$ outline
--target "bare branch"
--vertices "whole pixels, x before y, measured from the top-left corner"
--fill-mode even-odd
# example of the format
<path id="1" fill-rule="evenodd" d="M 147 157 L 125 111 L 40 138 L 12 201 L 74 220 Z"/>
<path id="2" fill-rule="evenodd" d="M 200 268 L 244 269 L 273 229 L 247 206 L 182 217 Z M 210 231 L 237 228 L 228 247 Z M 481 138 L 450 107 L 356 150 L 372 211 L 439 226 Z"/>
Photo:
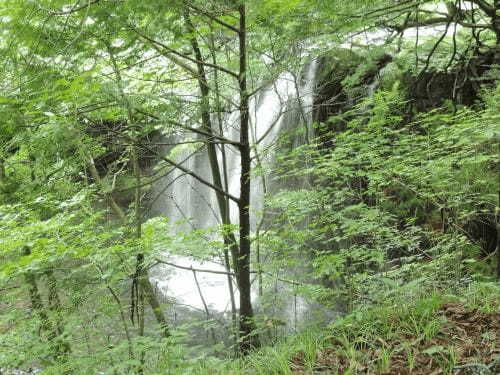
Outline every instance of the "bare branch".
<path id="1" fill-rule="evenodd" d="M 182 266 L 163 260 L 159 258 L 155 258 L 155 259 L 158 263 L 167 265 L 172 266 L 172 267 L 181 269 L 196 272 L 207 273 L 218 274 L 234 276 L 234 274 L 232 273 L 227 272 L 223 271 L 217 271 L 213 270 L 201 269 L 193 268 L 191 265 L 190 267 Z"/>
<path id="2" fill-rule="evenodd" d="M 72 14 L 89 7 L 94 4 L 98 3 L 101 0 L 89 0 L 87 3 L 78 7 L 71 9 L 67 11 L 53 11 L 49 10 L 49 13 L 53 15 L 60 16 L 62 16 Z"/>
<path id="3" fill-rule="evenodd" d="M 202 269 L 193 268 L 192 266 L 186 267 L 188 266 L 181 266 L 164 260 L 159 258 L 154 258 L 157 263 L 168 265 L 176 268 L 194 272 L 208 273 L 226 275 L 235 277 L 235 274 L 230 272 Z M 271 277 L 275 277 L 279 281 L 295 285 L 306 285 L 306 284 L 291 280 L 280 278 L 270 273 L 266 272 L 261 272 Z M 259 271 L 252 271 L 249 273 L 255 274 L 259 273 Z"/>
<path id="4" fill-rule="evenodd" d="M 138 112 L 159 121 L 164 121 L 172 125 L 174 125 L 182 129 L 190 131 L 207 137 L 207 141 L 212 141 L 210 139 L 217 140 L 221 143 L 229 144 L 238 147 L 242 145 L 239 142 L 231 140 L 227 138 L 213 134 L 208 133 L 201 129 L 190 127 L 182 124 L 176 121 L 167 119 L 163 119 L 153 114 L 147 112 L 141 109 L 133 108 Z M 200 142 L 204 142 L 201 139 Z"/>
<path id="5" fill-rule="evenodd" d="M 364 14 L 359 14 L 359 17 L 364 17 L 371 16 L 377 13 L 383 12 L 385 16 L 386 15 L 390 14 L 390 13 L 401 12 L 415 8 L 415 6 L 422 4 L 423 3 L 418 1 L 413 0 L 409 0 L 407 1 L 403 1 L 394 5 L 376 9 L 372 11 L 368 12 Z"/>
<path id="6" fill-rule="evenodd" d="M 186 5 L 190 8 L 199 13 L 207 17 L 217 23 L 239 34 L 240 30 L 234 26 L 230 25 L 211 14 L 193 5 L 186 2 Z"/>
<path id="7" fill-rule="evenodd" d="M 145 145 L 138 145 L 144 148 L 149 151 L 156 154 L 164 161 L 170 164 L 185 173 L 191 176 L 203 184 L 224 195 L 228 198 L 232 200 L 238 204 L 240 200 L 228 192 L 227 192 L 204 179 L 197 174 L 187 168 L 184 167 L 180 164 L 164 156 L 160 155 L 154 150 Z"/>
<path id="8" fill-rule="evenodd" d="M 496 11 L 494 6 L 490 6 L 486 1 L 482 0 L 465 0 L 465 1 L 478 5 L 479 8 L 485 12 L 488 16 L 493 17 L 495 16 L 495 13 Z"/>
<path id="9" fill-rule="evenodd" d="M 141 32 L 131 25 L 130 28 L 142 38 L 152 44 L 162 48 L 168 52 L 192 62 L 197 64 L 201 64 L 221 71 L 233 77 L 238 79 L 238 74 L 221 66 L 197 60 L 172 48 L 171 48 L 163 43 L 153 39 L 146 35 Z M 198 73 L 193 73 L 196 75 Z"/>

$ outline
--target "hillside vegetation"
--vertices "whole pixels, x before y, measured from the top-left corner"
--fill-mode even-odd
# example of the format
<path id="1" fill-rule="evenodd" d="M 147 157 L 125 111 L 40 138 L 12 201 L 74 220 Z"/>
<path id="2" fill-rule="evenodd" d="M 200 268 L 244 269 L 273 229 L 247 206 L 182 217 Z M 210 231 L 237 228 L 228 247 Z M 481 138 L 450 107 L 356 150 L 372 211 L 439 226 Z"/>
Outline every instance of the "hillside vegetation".
<path id="1" fill-rule="evenodd" d="M 0 0 L 0 365 L 0 375 L 37 373 L 45 375 L 130 374 L 408 374 L 491 375 L 500 373 L 500 0 L 348 0 L 163 0 Z"/>

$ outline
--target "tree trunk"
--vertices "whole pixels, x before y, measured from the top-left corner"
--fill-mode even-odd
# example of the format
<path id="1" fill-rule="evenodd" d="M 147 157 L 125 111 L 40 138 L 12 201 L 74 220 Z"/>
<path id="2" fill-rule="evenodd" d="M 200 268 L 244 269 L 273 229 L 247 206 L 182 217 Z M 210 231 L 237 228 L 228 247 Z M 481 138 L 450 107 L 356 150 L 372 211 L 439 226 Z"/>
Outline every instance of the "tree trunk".
<path id="1" fill-rule="evenodd" d="M 498 192 L 498 204 L 496 208 L 495 223 L 496 221 L 496 254 L 497 262 L 496 277 L 497 281 L 500 281 L 500 189 Z M 500 145 L 499 148 L 500 150 Z"/>
<path id="2" fill-rule="evenodd" d="M 142 264 L 143 254 L 138 254 L 137 259 L 137 279 L 139 290 L 145 297 L 151 307 L 156 319 L 160 326 L 162 336 L 169 338 L 170 334 L 167 321 L 157 297 L 149 279 L 147 270 L 142 269 Z M 140 205 L 140 171 L 138 159 L 137 146 L 133 144 L 132 155 L 132 163 L 136 180 L 135 195 L 135 223 L 136 237 L 140 239 L 142 227 Z M 123 86 L 123 81 L 111 47 L 108 43 L 107 48 L 117 81 L 118 87 L 123 101 L 126 107 L 128 120 L 131 126 L 133 124 L 133 109 L 125 93 Z M 111 193 L 105 190 L 106 196 L 112 209 L 125 226 L 127 222 L 126 215 L 114 199 Z M 99 176 L 91 157 L 91 173 L 99 186 L 102 186 L 102 181 Z M 143 323 L 139 322 L 140 326 Z"/>
<path id="3" fill-rule="evenodd" d="M 191 20 L 187 5 L 184 9 L 184 17 L 188 33 L 191 35 L 190 42 L 197 61 L 197 79 L 202 99 L 201 108 L 201 116 L 203 129 L 208 135 L 213 135 L 213 127 L 210 112 L 210 100 L 209 96 L 210 90 L 206 73 L 203 63 L 203 57 L 197 40 L 194 36 L 194 26 Z M 226 177 L 224 186 L 222 182 L 222 176 L 217 155 L 217 151 L 215 143 L 208 139 L 207 148 L 213 183 L 221 191 L 228 191 L 227 177 Z M 224 231 L 223 238 L 225 246 L 224 253 L 224 259 L 227 272 L 230 273 L 231 269 L 231 263 L 229 259 L 228 249 L 230 249 L 233 267 L 235 274 L 238 274 L 238 244 L 233 233 Z M 220 192 L 215 191 L 218 203 L 219 211 L 223 225 L 227 226 L 231 225 L 229 199 Z M 232 279 L 228 274 L 228 286 L 230 295 L 233 323 L 235 323 L 235 315 L 236 309 Z M 223 164 L 225 176 L 227 173 L 225 159 Z M 219 95 L 218 89 L 216 81 L 216 90 L 215 94 Z M 224 149 L 222 149 L 223 160 L 224 158 Z M 217 81 L 217 70 L 215 70 L 216 78 Z M 221 127 L 221 136 L 223 136 Z M 216 65 L 216 60 L 213 64 Z"/>
<path id="4" fill-rule="evenodd" d="M 223 119 L 221 113 L 222 105 L 221 107 L 220 94 L 218 80 L 218 70 L 214 69 L 213 73 L 214 75 L 215 101 L 218 122 L 219 134 L 223 136 Z M 228 281 L 228 287 L 230 296 L 232 321 L 236 337 L 238 340 L 238 327 L 236 305 L 232 278 L 228 273 L 227 277 Z M 222 166 L 224 177 L 224 190 L 229 191 L 227 161 L 225 146 L 225 144 L 221 143 L 220 148 L 222 159 Z M 226 242 L 226 238 L 224 238 L 225 245 L 224 252 L 224 259 L 226 271 L 229 273 L 231 272 L 231 263 L 229 257 L 229 248 L 231 248 L 230 243 Z M 213 36 L 212 34 L 210 39 L 211 43 L 210 50 L 212 57 L 212 64 L 217 65 L 217 56 Z M 235 256 L 237 256 L 238 250 L 236 246 L 231 252 L 233 263 L 234 270 L 237 263 Z M 227 216 L 229 222 L 230 220 L 229 199 L 226 196 Z M 237 245 L 235 238 L 233 234 L 233 241 L 234 245 Z"/>
<path id="5" fill-rule="evenodd" d="M 145 295 L 147 301 L 151 307 L 156 319 L 160 326 L 163 337 L 169 337 L 169 330 L 167 321 L 164 315 L 157 297 L 148 277 L 139 277 L 139 285 L 142 289 Z M 111 208 L 117 217 L 125 224 L 126 222 L 126 216 L 122 209 L 116 202 L 109 191 L 106 188 L 105 184 L 100 178 L 94 164 L 93 159 L 89 156 L 89 170 L 96 183 L 105 195 Z"/>
<path id="6" fill-rule="evenodd" d="M 64 323 L 61 316 L 62 312 L 62 307 L 60 299 L 58 293 L 57 280 L 52 269 L 50 269 L 45 272 L 45 276 L 47 277 L 48 295 L 48 305 L 51 312 L 55 321 L 54 329 L 57 333 L 58 337 L 57 343 L 58 347 L 58 352 L 65 354 L 71 353 L 71 349 L 69 344 L 62 336 L 64 333 Z"/>
<path id="7" fill-rule="evenodd" d="M 60 339 L 57 327 L 52 324 L 43 303 L 41 295 L 37 285 L 36 278 L 33 272 L 27 271 L 24 275 L 25 280 L 29 288 L 30 299 L 32 307 L 40 320 L 40 330 L 46 333 L 49 341 L 53 346 L 55 358 L 64 358 L 69 351 L 70 350 L 69 345 Z M 26 247 L 23 250 L 23 255 L 28 256 L 31 254 L 30 248 Z M 54 290 L 51 290 L 51 286 L 49 284 L 49 301 L 54 298 L 53 294 Z"/>
<path id="8" fill-rule="evenodd" d="M 499 65 L 496 68 L 500 70 L 500 15 L 497 13 L 500 12 L 500 0 L 495 0 L 494 3 L 494 11 L 492 19 L 492 23 L 496 36 L 495 55 L 493 64 Z"/>
<path id="9" fill-rule="evenodd" d="M 5 181 L 6 176 L 5 165 L 4 159 L 0 158 L 0 185 L 2 185 Z"/>
<path id="10" fill-rule="evenodd" d="M 198 73 L 197 78 L 202 100 L 201 105 L 201 116 L 203 129 L 209 136 L 213 136 L 213 128 L 210 113 L 210 101 L 209 97 L 210 89 L 208 82 L 207 77 L 203 63 L 203 57 L 197 41 L 195 37 L 191 36 L 190 41 L 197 63 L 197 67 Z M 216 146 L 214 142 L 209 142 L 215 139 L 208 139 L 207 148 L 213 183 L 219 190 L 215 192 L 217 199 L 222 222 L 225 225 L 230 225 L 230 215 L 229 200 L 220 192 L 225 190 L 222 181 L 222 176 L 218 160 Z M 225 233 L 223 237 L 225 244 L 230 248 L 233 260 L 233 268 L 237 274 L 237 265 L 238 247 L 234 233 Z M 194 35 L 195 30 L 190 17 L 187 6 L 184 9 L 184 17 L 188 33 Z"/>
<path id="11" fill-rule="evenodd" d="M 495 54 L 493 64 L 495 64 L 498 71 L 500 71 L 500 16 L 498 13 L 500 10 L 500 0 L 494 0 L 494 13 L 492 21 L 493 26 L 496 36 Z M 498 204 L 496 208 L 496 213 L 495 218 L 497 235 L 496 248 L 497 265 L 496 274 L 497 281 L 500 281 L 500 189 L 498 192 Z M 500 146 L 498 146 L 498 150 L 500 151 Z"/>
<path id="12" fill-rule="evenodd" d="M 40 328 L 43 331 L 48 332 L 49 336 L 49 339 L 53 339 L 57 335 L 54 335 L 54 331 L 51 327 L 49 319 L 42 301 L 42 298 L 37 285 L 36 278 L 32 271 L 26 271 L 24 275 L 25 281 L 29 288 L 30 300 L 32 308 L 39 317 L 41 323 Z M 28 256 L 32 253 L 26 246 L 23 251 L 23 255 Z"/>
<path id="13" fill-rule="evenodd" d="M 250 260 L 251 249 L 250 232 L 250 212 L 249 210 L 251 194 L 251 159 L 249 137 L 249 96 L 247 90 L 247 77 L 246 24 L 246 12 L 245 5 L 241 4 L 238 8 L 240 18 L 239 47 L 240 68 L 239 75 L 239 87 L 240 103 L 239 107 L 240 115 L 240 144 L 241 166 L 240 189 L 239 212 L 240 241 L 238 261 L 237 277 L 239 289 L 240 301 L 240 351 L 244 354 L 259 346 L 259 341 L 254 332 L 255 328 L 254 317 L 251 299 Z"/>

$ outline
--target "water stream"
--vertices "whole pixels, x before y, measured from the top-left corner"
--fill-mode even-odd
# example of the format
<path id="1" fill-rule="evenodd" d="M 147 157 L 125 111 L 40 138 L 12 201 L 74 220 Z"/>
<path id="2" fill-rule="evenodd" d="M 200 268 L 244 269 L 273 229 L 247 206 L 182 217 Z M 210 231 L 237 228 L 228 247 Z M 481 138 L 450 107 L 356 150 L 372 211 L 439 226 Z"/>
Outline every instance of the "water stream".
<path id="1" fill-rule="evenodd" d="M 250 105 L 251 129 L 251 138 L 255 149 L 259 154 L 259 161 L 266 166 L 272 165 L 275 160 L 275 145 L 281 135 L 299 126 L 307 127 L 307 131 L 294 136 L 293 145 L 303 144 L 312 134 L 312 110 L 315 80 L 317 65 L 316 61 L 311 61 L 304 68 L 300 75 L 283 72 L 275 82 L 259 91 L 252 99 Z M 220 224 L 220 220 L 216 198 L 213 190 L 177 169 L 154 185 L 152 195 L 158 196 L 151 210 L 151 216 L 165 216 L 172 223 L 178 222 L 177 231 L 187 231 L 199 228 L 208 228 Z M 203 305 L 192 271 L 161 265 L 152 274 L 152 280 L 163 294 L 175 299 L 183 304 L 202 309 Z M 227 277 L 221 274 L 197 273 L 200 288 L 207 303 L 214 311 L 223 312 L 230 310 L 230 300 Z M 268 174 L 253 179 L 251 189 L 251 206 L 252 214 L 251 225 L 254 230 L 259 222 L 266 191 L 279 189 Z M 208 157 L 205 152 L 199 152 L 188 158 L 190 150 L 177 155 L 177 160 L 188 159 L 182 164 L 208 181 L 212 181 Z M 240 163 L 238 151 L 226 145 L 229 193 L 235 196 L 239 196 Z M 221 259 L 216 258 L 211 261 L 200 261 L 188 256 L 170 256 L 165 252 L 164 257 L 173 263 L 186 267 L 224 271 Z M 239 140 L 239 114 L 236 110 L 224 120 L 225 137 L 235 140 Z M 230 209 L 232 222 L 237 224 L 238 214 L 236 206 L 233 201 Z M 293 304 L 296 310 L 301 308 L 296 300 Z M 293 311 L 291 315 L 296 317 L 298 311 Z M 168 153 L 171 149 L 166 148 L 164 152 Z"/>

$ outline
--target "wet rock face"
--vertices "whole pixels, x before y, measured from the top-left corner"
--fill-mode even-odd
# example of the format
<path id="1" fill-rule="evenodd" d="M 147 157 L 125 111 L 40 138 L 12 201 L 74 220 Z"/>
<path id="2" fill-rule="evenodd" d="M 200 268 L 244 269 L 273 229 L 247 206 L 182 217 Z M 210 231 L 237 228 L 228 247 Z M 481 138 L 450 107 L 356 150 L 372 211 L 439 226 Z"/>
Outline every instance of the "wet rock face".
<path id="1" fill-rule="evenodd" d="M 439 71 L 431 69 L 415 74 L 405 73 L 402 78 L 403 85 L 406 90 L 413 111 L 420 112 L 425 112 L 443 106 L 447 100 L 457 105 L 471 106 L 475 104 L 479 97 L 481 85 L 488 84 L 492 80 L 486 76 L 490 70 L 494 60 L 493 51 L 489 51 L 485 53 L 476 52 L 476 54 L 468 60 L 461 63 L 456 64 L 452 67 L 443 71 Z"/>
<path id="2" fill-rule="evenodd" d="M 314 99 L 313 123 L 328 124 L 315 130 L 317 134 L 322 140 L 323 146 L 326 150 L 331 146 L 330 131 L 340 132 L 345 130 L 348 119 L 340 116 L 353 108 L 363 98 L 371 95 L 380 73 L 393 59 L 391 55 L 385 54 L 370 63 L 371 67 L 361 74 L 356 74 L 359 66 L 366 63 L 365 59 L 350 50 L 338 49 L 331 53 L 318 59 L 318 71 L 316 77 Z M 346 84 L 345 79 L 357 76 L 355 83 Z"/>
<path id="3" fill-rule="evenodd" d="M 357 64 L 361 62 L 359 56 L 349 51 L 342 51 L 342 53 L 324 56 L 318 59 L 318 70 L 315 84 L 316 90 L 314 96 L 314 108 L 313 121 L 317 123 L 324 123 L 333 115 L 335 115 L 342 111 L 349 103 L 349 96 L 343 86 L 342 81 L 348 76 L 354 73 L 356 68 Z"/>
<path id="4" fill-rule="evenodd" d="M 101 146 L 107 151 L 95 158 L 95 164 L 99 173 L 103 176 L 113 167 L 120 168 L 122 163 L 126 163 L 127 158 L 123 158 L 126 152 L 126 144 L 130 143 L 127 137 L 130 127 L 125 121 L 100 119 L 88 124 L 85 132 L 90 136 L 97 139 L 101 142 Z M 148 150 L 157 151 L 157 147 L 152 143 L 160 135 L 158 131 L 151 131 L 139 139 L 139 143 L 149 147 L 141 149 L 139 156 L 139 163 L 141 168 L 144 169 L 151 167 L 158 159 L 156 153 Z"/>
<path id="5" fill-rule="evenodd" d="M 468 80 L 457 85 L 459 79 L 456 73 L 451 73 L 431 71 L 423 72 L 419 77 L 406 75 L 403 81 L 408 93 L 408 98 L 412 106 L 414 111 L 421 112 L 425 112 L 440 107 L 448 100 L 459 104 L 468 105 L 472 105 L 477 97 L 477 93 L 471 81 Z"/>
<path id="6" fill-rule="evenodd" d="M 105 119 L 91 120 L 81 120 L 85 127 L 84 130 L 87 135 L 98 141 L 103 151 L 98 155 L 94 155 L 94 162 L 97 170 L 101 178 L 105 178 L 110 176 L 114 176 L 114 182 L 117 192 L 113 192 L 113 197 L 118 204 L 124 208 L 128 207 L 133 201 L 134 197 L 134 178 L 132 174 L 133 169 L 130 160 L 130 152 L 127 145 L 130 144 L 129 136 L 131 127 L 126 121 Z M 142 146 L 139 151 L 139 167 L 146 176 L 149 170 L 158 162 L 158 146 L 155 144 L 159 137 L 159 132 L 155 130 L 151 130 L 139 138 L 139 144 Z M 91 174 L 87 171 L 85 171 L 87 179 L 92 180 Z"/>
<path id="7" fill-rule="evenodd" d="M 345 78 L 353 74 L 355 70 L 356 62 L 359 61 L 359 57 L 353 53 L 347 55 L 346 51 L 343 51 L 346 56 L 324 56 L 318 59 L 318 70 L 315 83 L 315 89 L 313 101 L 313 123 L 322 125 L 315 129 L 315 133 L 321 140 L 322 149 L 330 149 L 333 145 L 333 141 L 331 135 L 331 131 L 339 132 L 345 130 L 346 122 L 343 118 L 332 121 L 332 117 L 343 113 L 352 106 L 352 101 L 342 83 Z"/>
<path id="8" fill-rule="evenodd" d="M 351 51 L 339 49 L 330 54 L 319 59 L 314 94 L 314 122 L 321 124 L 316 130 L 316 134 L 321 140 L 321 148 L 327 153 L 334 145 L 335 133 L 345 131 L 347 123 L 357 115 L 351 111 L 360 100 L 373 94 L 379 86 L 389 90 L 394 82 L 398 82 L 408 104 L 402 111 L 403 123 L 409 123 L 417 113 L 430 111 L 443 107 L 472 106 L 480 104 L 482 87 L 494 84 L 494 76 L 490 73 L 495 59 L 495 51 L 491 49 L 483 51 L 474 50 L 470 56 L 452 64 L 447 68 L 439 71 L 433 68 L 425 69 L 421 63 L 418 71 L 404 71 L 407 67 L 398 67 L 396 63 L 384 69 L 392 60 L 391 55 L 382 55 L 378 60 L 368 63 L 372 66 L 360 75 L 358 67 L 361 64 L 368 65 L 360 56 Z M 497 235 L 493 212 L 487 212 L 481 217 L 472 218 L 464 227 L 468 236 L 480 245 L 483 256 L 487 256 L 495 252 Z"/>
<path id="9" fill-rule="evenodd" d="M 318 67 L 315 83 L 313 123 L 322 124 L 315 132 L 322 140 L 322 146 L 328 150 L 332 145 L 332 137 L 331 132 L 340 132 L 345 130 L 347 122 L 353 118 L 343 115 L 352 109 L 360 100 L 369 96 L 377 89 L 380 77 L 383 85 L 387 83 L 383 73 L 387 65 L 392 62 L 393 56 L 386 54 L 382 55 L 374 61 L 368 61 L 363 57 L 350 50 L 342 49 L 337 49 L 318 59 Z M 482 86 L 494 81 L 488 74 L 494 61 L 494 51 L 490 50 L 483 52 L 476 50 L 472 57 L 456 62 L 443 70 L 425 69 L 421 65 L 419 73 L 399 71 L 393 78 L 398 80 L 401 84 L 401 89 L 406 92 L 406 98 L 408 102 L 406 117 L 409 122 L 415 113 L 424 112 L 444 106 L 448 102 L 455 106 L 460 105 L 471 106 L 477 103 Z M 360 74 L 360 66 L 364 66 L 365 71 Z"/>

